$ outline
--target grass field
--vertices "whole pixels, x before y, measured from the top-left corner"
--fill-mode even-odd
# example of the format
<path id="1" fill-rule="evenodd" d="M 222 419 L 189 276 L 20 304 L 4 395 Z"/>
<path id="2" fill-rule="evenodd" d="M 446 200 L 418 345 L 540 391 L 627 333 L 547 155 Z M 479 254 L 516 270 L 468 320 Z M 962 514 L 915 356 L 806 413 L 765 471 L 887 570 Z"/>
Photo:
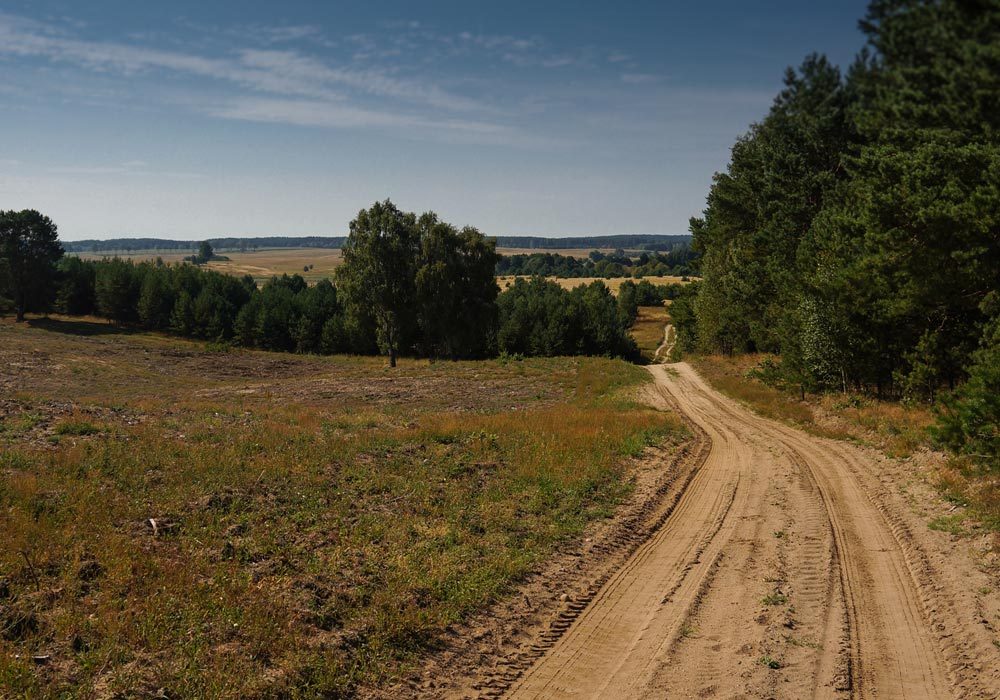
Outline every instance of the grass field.
<path id="1" fill-rule="evenodd" d="M 572 289 L 578 286 L 589 284 L 595 281 L 602 281 L 609 289 L 615 295 L 623 282 L 627 281 L 639 282 L 639 279 L 629 277 L 613 278 L 595 278 L 591 277 L 571 278 L 565 278 L 549 277 L 548 279 L 556 282 L 565 289 Z M 648 276 L 643 278 L 654 285 L 669 284 L 682 284 L 686 283 L 682 277 L 670 276 Z M 519 277 L 529 279 L 527 276 L 499 276 L 497 280 L 501 290 L 507 289 Z"/>
<path id="2" fill-rule="evenodd" d="M 630 402 L 630 387 L 647 380 L 645 370 L 622 362 L 595 358 L 439 363 L 405 360 L 393 371 L 380 358 L 316 357 L 245 351 L 219 352 L 189 341 L 118 331 L 105 324 L 52 318 L 16 325 L 4 318 L 0 322 L 0 566 L 0 687 L 5 697 L 342 697 L 383 684 L 435 643 L 444 628 L 507 592 L 560 542 L 579 536 L 587 521 L 607 516 L 629 490 L 629 461 L 653 441 L 678 439 L 683 430 L 676 418 Z"/>

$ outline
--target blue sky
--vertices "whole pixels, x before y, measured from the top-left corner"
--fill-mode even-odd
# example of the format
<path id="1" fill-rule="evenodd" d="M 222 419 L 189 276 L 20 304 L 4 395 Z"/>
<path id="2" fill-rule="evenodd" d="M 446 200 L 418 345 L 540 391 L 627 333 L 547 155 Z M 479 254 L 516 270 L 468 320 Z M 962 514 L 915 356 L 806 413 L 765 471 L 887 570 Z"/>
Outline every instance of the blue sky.
<path id="1" fill-rule="evenodd" d="M 386 196 L 410 211 L 436 210 L 444 219 L 497 235 L 574 235 L 647 232 L 681 233 L 701 210 L 713 172 L 724 168 L 732 141 L 768 109 L 785 67 L 818 50 L 845 66 L 863 42 L 857 27 L 865 2 L 532 2 L 428 2 L 376 0 L 365 2 L 186 2 L 0 0 L 0 209 L 37 208 L 55 219 L 65 240 L 135 235 L 191 239 L 229 235 L 342 235 L 358 209 Z"/>

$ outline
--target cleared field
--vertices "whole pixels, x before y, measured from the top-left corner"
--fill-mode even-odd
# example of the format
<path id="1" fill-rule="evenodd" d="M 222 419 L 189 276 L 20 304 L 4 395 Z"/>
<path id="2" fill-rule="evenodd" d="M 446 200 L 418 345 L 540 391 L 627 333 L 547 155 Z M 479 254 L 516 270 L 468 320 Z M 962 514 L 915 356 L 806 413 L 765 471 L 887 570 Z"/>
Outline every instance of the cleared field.
<path id="1" fill-rule="evenodd" d="M 643 369 L 622 362 L 593 358 L 437 363 L 404 359 L 393 371 L 380 358 L 316 357 L 247 351 L 213 352 L 198 343 L 117 330 L 107 324 L 55 318 L 18 324 L 0 318 L 0 552 L 0 687 L 13 697 L 345 697 L 390 683 L 409 662 L 436 644 L 445 628 L 503 596 L 555 549 L 579 537 L 586 523 L 609 515 L 632 487 L 632 461 L 649 445 L 683 435 L 675 416 L 631 402 L 633 387 L 649 381 Z"/>
<path id="2" fill-rule="evenodd" d="M 287 249 L 270 249 L 246 252 L 219 252 L 231 260 L 225 261 L 213 261 L 207 264 L 206 268 L 237 276 L 250 275 L 260 282 L 276 275 L 287 274 L 299 274 L 311 283 L 330 277 L 342 260 L 340 249 L 318 248 L 289 248 Z M 158 256 L 166 262 L 179 262 L 192 253 L 158 253 L 154 251 L 142 251 L 118 256 L 126 259 L 141 260 L 155 260 Z M 91 254 L 80 254 L 85 259 L 99 259 L 106 256 Z"/>
<path id="3" fill-rule="evenodd" d="M 621 284 L 627 281 L 639 282 L 639 279 L 629 277 L 613 278 L 598 278 L 592 277 L 568 278 L 548 277 L 552 281 L 556 282 L 565 289 L 572 289 L 578 286 L 589 284 L 595 281 L 601 281 L 609 288 L 612 293 L 617 294 Z M 648 276 L 643 279 L 655 285 L 666 284 L 683 284 L 687 283 L 682 277 L 672 276 Z M 511 285 L 518 277 L 531 279 L 527 276 L 500 276 L 496 279 L 502 291 Z"/>

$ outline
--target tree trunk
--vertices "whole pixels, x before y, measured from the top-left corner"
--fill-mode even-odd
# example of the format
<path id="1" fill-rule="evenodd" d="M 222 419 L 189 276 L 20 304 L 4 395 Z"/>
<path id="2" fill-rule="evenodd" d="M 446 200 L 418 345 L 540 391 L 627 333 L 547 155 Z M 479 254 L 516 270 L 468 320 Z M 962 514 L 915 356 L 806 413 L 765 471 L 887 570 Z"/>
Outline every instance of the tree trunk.
<path id="1" fill-rule="evenodd" d="M 388 351 L 389 359 L 389 366 L 393 368 L 396 367 L 396 351 L 394 347 L 390 347 Z"/>
<path id="2" fill-rule="evenodd" d="M 19 306 L 16 309 L 16 322 L 23 322 L 25 319 L 25 313 L 23 307 Z"/>

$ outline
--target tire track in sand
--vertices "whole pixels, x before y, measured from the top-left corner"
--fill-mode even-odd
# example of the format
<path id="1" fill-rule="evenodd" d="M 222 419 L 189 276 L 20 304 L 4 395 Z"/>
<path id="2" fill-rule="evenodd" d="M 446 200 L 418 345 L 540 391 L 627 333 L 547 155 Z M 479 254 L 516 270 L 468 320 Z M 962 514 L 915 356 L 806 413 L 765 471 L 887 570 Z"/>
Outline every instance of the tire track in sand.
<path id="1" fill-rule="evenodd" d="M 665 399 L 710 437 L 712 450 L 665 523 L 598 592 L 560 639 L 510 686 L 511 698 L 726 696 L 904 698 L 998 697 L 995 679 L 969 670 L 994 655 L 966 632 L 926 555 L 881 495 L 863 463 L 864 454 L 849 444 L 820 439 L 758 416 L 709 388 L 688 365 L 650 367 Z M 772 586 L 797 607 L 762 609 L 756 597 Z M 755 655 L 778 647 L 789 661 L 779 669 L 767 668 Z M 806 643 L 779 645 L 792 639 L 787 629 L 809 634 Z M 781 538 L 771 532 L 772 522 L 780 528 Z"/>

